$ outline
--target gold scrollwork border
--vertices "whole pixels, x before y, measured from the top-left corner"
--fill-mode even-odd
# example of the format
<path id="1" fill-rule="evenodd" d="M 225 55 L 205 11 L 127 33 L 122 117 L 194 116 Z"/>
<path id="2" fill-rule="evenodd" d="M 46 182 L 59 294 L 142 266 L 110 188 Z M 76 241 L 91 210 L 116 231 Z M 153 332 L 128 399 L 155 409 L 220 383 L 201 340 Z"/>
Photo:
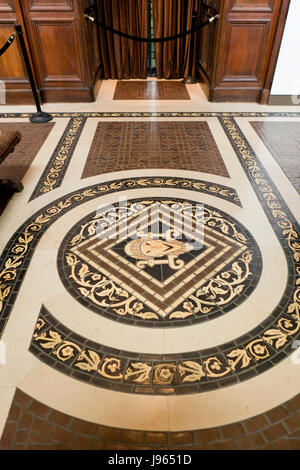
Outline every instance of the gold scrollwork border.
<path id="1" fill-rule="evenodd" d="M 72 156 L 78 140 L 80 136 L 87 118 L 80 116 L 77 117 L 72 117 L 71 121 L 68 125 L 66 130 L 64 133 L 62 138 L 54 152 L 32 195 L 30 201 L 41 195 L 49 192 L 60 186 L 68 165 Z"/>
<path id="2" fill-rule="evenodd" d="M 98 118 L 115 118 L 130 117 L 134 118 L 141 117 L 143 118 L 148 117 L 166 118 L 179 117 L 188 117 L 192 118 L 201 117 L 223 117 L 227 116 L 232 117 L 262 117 L 266 118 L 273 117 L 291 117 L 300 118 L 300 112 L 216 112 L 212 111 L 210 112 L 52 112 L 51 115 L 56 118 L 70 118 L 75 117 Z M 28 118 L 32 115 L 28 113 L 0 113 L 0 118 Z"/>
<path id="3" fill-rule="evenodd" d="M 141 356 L 140 360 L 130 359 L 130 352 L 120 356 L 120 352 L 116 350 L 115 355 L 106 353 L 99 344 L 99 351 L 85 346 L 85 339 L 82 337 L 82 343 L 67 340 L 72 332 L 68 332 L 63 335 L 57 331 L 57 321 L 43 306 L 35 328 L 31 345 L 38 345 L 40 351 L 44 351 L 44 355 L 39 353 L 39 358 L 45 361 L 45 357 L 49 355 L 55 356 L 56 361 L 63 363 L 70 361 L 69 372 L 78 369 L 86 374 L 85 380 L 90 381 L 89 375 L 102 377 L 127 386 L 132 385 L 132 392 L 136 392 L 136 387 L 145 386 L 147 391 L 152 386 L 152 393 L 159 393 L 160 388 L 168 388 L 163 393 L 174 393 L 177 387 L 194 384 L 200 384 L 200 388 L 193 390 L 197 392 L 201 391 L 201 384 L 208 381 L 212 381 L 219 387 L 219 379 L 242 372 L 266 359 L 271 358 L 273 349 L 278 351 L 284 347 L 290 335 L 294 335 L 300 330 L 300 314 L 299 310 L 300 283 L 294 298 L 295 304 L 290 310 L 291 319 L 280 319 L 278 323 L 278 329 L 274 328 L 267 329 L 261 337 L 254 338 L 243 346 L 234 348 L 222 354 L 216 349 L 215 353 L 205 358 L 180 360 L 176 354 L 170 355 L 170 361 L 149 361 Z M 36 353 L 33 347 L 31 352 Z M 64 332 L 68 330 L 63 326 Z M 142 394 L 142 389 L 138 389 Z"/>

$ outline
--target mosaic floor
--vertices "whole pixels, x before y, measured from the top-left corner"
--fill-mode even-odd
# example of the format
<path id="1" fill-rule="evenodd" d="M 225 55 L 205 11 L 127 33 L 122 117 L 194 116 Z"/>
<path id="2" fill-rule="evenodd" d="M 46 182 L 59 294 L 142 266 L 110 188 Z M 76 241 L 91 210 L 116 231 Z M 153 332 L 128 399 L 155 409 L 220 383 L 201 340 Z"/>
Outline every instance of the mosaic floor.
<path id="1" fill-rule="evenodd" d="M 53 112 L 54 121 L 44 126 L 28 124 L 28 115 L 23 108 L 16 112 L 7 108 L 0 116 L 0 126 L 19 128 L 25 136 L 3 172 L 24 182 L 24 192 L 13 196 L 0 218 L 1 267 L 0 272 L 0 393 L 0 449 L 300 449 L 299 347 L 300 335 L 299 146 L 300 112 L 254 105 L 240 112 L 201 102 L 199 89 L 187 87 L 191 101 L 182 107 L 173 101 L 163 105 L 141 103 L 139 111 L 121 95 L 122 105 L 117 103 L 117 83 L 101 86 L 99 101 L 87 110 L 87 105 L 78 106 L 79 111 L 59 111 L 61 105 L 46 105 L 46 109 Z M 107 107 L 110 99 L 112 111 L 96 111 L 96 104 Z M 105 89 L 110 92 L 109 98 L 101 101 Z"/>

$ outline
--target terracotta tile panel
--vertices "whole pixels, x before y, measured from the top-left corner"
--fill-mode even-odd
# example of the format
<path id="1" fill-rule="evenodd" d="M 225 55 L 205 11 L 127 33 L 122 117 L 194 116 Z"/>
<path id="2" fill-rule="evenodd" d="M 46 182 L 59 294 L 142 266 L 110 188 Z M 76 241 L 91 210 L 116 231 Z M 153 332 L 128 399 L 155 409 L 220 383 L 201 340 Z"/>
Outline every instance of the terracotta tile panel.
<path id="1" fill-rule="evenodd" d="M 36 124 L 21 122 L 23 123 L 0 123 L 0 129 L 14 130 L 19 131 L 22 135 L 22 140 L 16 147 L 14 152 L 7 157 L 0 167 L 0 177 L 13 179 L 16 182 L 20 182 L 23 178 L 50 132 L 55 124 L 54 122 L 39 124 L 37 129 Z"/>
<path id="2" fill-rule="evenodd" d="M 98 125 L 83 173 L 82 178 L 99 175 L 108 172 L 144 168 L 159 168 L 182 169 L 203 172 L 228 177 L 228 173 L 218 148 L 207 123 L 203 122 L 102 122 Z"/>
<path id="3" fill-rule="evenodd" d="M 0 444 L 0 449 L 21 449 L 34 450 L 45 449 L 54 450 L 58 449 L 95 450 L 164 450 L 168 449 L 185 450 L 248 450 L 255 449 L 276 450 L 285 449 L 300 450 L 299 432 L 288 431 L 288 426 L 283 426 L 282 422 L 286 423 L 287 419 L 291 419 L 291 429 L 300 424 L 299 413 L 291 412 L 290 418 L 283 418 L 281 422 L 274 425 L 269 423 L 264 414 L 248 420 L 217 428 L 179 432 L 153 432 L 119 429 L 102 426 L 76 419 L 51 409 L 32 399 L 18 389 L 11 408 L 16 407 L 16 398 L 23 403 L 21 414 L 23 414 L 21 428 L 19 420 L 7 421 Z M 297 396 L 279 408 L 288 408 L 299 409 L 299 401 Z M 281 413 L 277 408 L 266 413 L 269 415 Z M 263 433 L 256 432 L 259 427 L 264 428 Z M 43 410 L 45 418 L 40 417 L 41 410 Z M 25 406 L 31 403 L 30 412 Z M 15 413 L 10 413 L 10 417 L 16 417 Z M 33 419 L 28 420 L 29 413 Z"/>
<path id="4" fill-rule="evenodd" d="M 300 193 L 300 122 L 251 122 L 252 126 L 282 169 L 286 174 L 297 191 Z"/>

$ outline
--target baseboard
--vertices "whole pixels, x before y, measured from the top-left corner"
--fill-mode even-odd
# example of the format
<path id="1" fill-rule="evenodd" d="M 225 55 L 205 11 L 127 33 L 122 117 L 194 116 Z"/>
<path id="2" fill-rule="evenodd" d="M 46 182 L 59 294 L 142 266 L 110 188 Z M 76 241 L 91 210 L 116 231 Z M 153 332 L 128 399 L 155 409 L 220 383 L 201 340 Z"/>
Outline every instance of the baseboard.
<path id="1" fill-rule="evenodd" d="M 216 87 L 210 90 L 209 97 L 209 101 L 222 103 L 227 102 L 243 103 L 245 102 L 252 103 L 259 102 L 261 97 L 262 90 L 259 88 L 250 87 L 252 88 L 240 87 L 239 89 L 238 87 L 234 88 L 226 87 Z"/>
<path id="2" fill-rule="evenodd" d="M 66 102 L 70 103 L 91 102 L 95 101 L 94 90 L 92 86 L 80 87 L 58 87 L 56 88 L 52 87 L 48 87 L 40 88 L 41 97 L 43 103 L 62 103 Z"/>

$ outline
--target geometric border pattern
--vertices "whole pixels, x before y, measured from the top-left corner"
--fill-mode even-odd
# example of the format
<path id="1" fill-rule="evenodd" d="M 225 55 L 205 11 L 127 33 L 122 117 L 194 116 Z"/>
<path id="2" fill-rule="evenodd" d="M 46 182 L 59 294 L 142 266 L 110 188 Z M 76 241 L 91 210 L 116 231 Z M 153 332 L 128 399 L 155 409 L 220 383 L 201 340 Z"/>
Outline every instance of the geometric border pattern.
<path id="1" fill-rule="evenodd" d="M 165 118 L 180 117 L 232 117 L 230 118 L 239 117 L 289 117 L 300 117 L 300 112 L 217 112 L 213 111 L 207 112 L 168 112 L 162 111 L 164 112 L 54 112 L 50 113 L 52 117 L 56 118 L 65 117 L 70 118 L 74 117 L 97 118 L 113 118 L 140 117 L 144 118 L 151 117 L 159 118 L 161 117 Z M 32 115 L 29 113 L 12 113 L 9 112 L 5 113 L 0 113 L 0 119 L 11 118 L 28 118 Z"/>

